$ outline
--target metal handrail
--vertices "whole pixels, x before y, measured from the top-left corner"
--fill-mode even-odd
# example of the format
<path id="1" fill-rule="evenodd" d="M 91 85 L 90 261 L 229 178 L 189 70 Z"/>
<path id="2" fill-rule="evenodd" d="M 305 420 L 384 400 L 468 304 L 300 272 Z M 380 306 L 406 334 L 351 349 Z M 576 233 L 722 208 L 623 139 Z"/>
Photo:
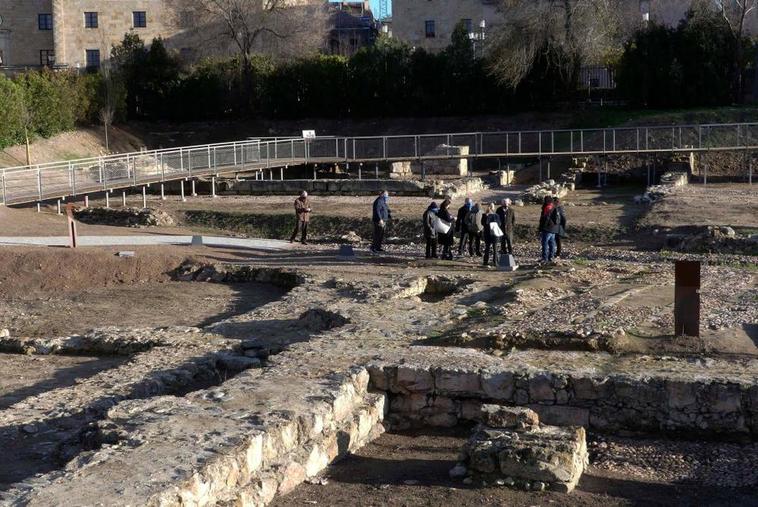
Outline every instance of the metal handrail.
<path id="1" fill-rule="evenodd" d="M 335 163 L 454 159 L 492 157 L 543 157 L 572 155 L 577 156 L 716 151 L 748 151 L 758 149 L 758 123 L 746 123 L 665 125 L 634 127 L 472 132 L 346 137 L 322 136 L 305 139 L 301 137 L 250 138 L 246 140 L 151 150 L 0 169 L 1 185 L 0 203 L 11 204 L 93 192 L 203 176 L 217 176 L 222 173 L 259 171 L 309 163 Z M 468 151 L 437 150 L 441 145 L 468 146 Z"/>

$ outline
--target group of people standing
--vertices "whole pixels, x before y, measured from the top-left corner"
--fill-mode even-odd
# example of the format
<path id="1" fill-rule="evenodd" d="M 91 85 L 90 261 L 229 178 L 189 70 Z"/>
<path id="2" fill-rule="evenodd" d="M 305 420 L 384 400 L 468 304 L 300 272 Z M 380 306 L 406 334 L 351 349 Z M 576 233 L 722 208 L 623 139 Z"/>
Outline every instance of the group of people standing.
<path id="1" fill-rule="evenodd" d="M 497 266 L 499 258 L 498 252 L 513 255 L 513 238 L 516 221 L 516 215 L 511 199 L 502 199 L 499 208 L 493 203 L 484 205 L 467 198 L 454 217 L 450 209 L 452 202 L 448 197 L 439 205 L 432 201 L 423 214 L 422 221 L 426 247 L 425 255 L 427 259 L 452 260 L 456 234 L 459 238 L 457 252 L 459 257 L 468 252 L 469 256 L 483 257 L 483 266 Z M 566 213 L 558 197 L 546 196 L 542 206 L 539 223 L 542 262 L 550 262 L 562 255 L 561 239 L 566 236 Z M 370 249 L 372 253 L 384 252 L 383 243 L 387 225 L 391 218 L 388 191 L 382 191 L 372 204 L 373 239 Z M 302 243 L 307 245 L 307 233 L 311 210 L 307 192 L 303 191 L 294 203 L 296 217 L 295 228 L 289 241 L 294 242 L 300 233 Z"/>
<path id="2" fill-rule="evenodd" d="M 452 250 L 455 243 L 455 235 L 458 234 L 458 256 L 462 256 L 466 250 L 470 256 L 483 257 L 483 265 L 488 266 L 491 258 L 493 266 L 498 264 L 498 243 L 502 253 L 513 254 L 513 234 L 516 221 L 515 211 L 510 199 L 502 199 L 500 207 L 496 209 L 495 204 L 491 203 L 484 207 L 479 203 L 475 203 L 471 198 L 467 198 L 455 217 L 450 211 L 451 199 L 445 199 L 440 206 L 435 202 L 431 203 L 423 214 L 422 221 L 426 245 L 426 258 L 438 258 L 438 245 L 442 246 L 441 259 L 446 260 L 453 260 Z M 481 248 L 482 240 L 484 244 L 484 254 Z"/>

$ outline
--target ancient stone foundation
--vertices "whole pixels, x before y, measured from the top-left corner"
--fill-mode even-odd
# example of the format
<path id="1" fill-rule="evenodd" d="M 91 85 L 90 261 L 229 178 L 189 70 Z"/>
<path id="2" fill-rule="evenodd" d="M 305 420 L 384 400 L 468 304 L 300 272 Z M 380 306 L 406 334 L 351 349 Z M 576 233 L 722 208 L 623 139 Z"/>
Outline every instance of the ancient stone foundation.
<path id="1" fill-rule="evenodd" d="M 478 356 L 479 367 L 467 362 L 460 352 L 455 362 L 436 361 L 420 352 L 415 358 L 405 357 L 403 363 L 374 361 L 369 367 L 373 387 L 390 393 L 390 424 L 395 428 L 432 426 L 451 427 L 463 422 L 478 420 L 482 404 L 498 403 L 528 407 L 538 413 L 541 421 L 558 426 L 580 426 L 602 432 L 678 433 L 753 438 L 758 437 L 758 386 L 754 381 L 753 365 L 748 367 L 735 363 L 710 359 L 702 361 L 667 358 L 614 358 L 605 354 L 565 353 L 562 365 L 543 361 L 550 353 L 532 352 L 510 354 L 509 359 L 489 362 Z"/>
<path id="2" fill-rule="evenodd" d="M 588 461 L 585 431 L 580 427 L 564 428 L 540 424 L 536 413 L 528 409 L 507 407 L 496 405 L 482 405 L 481 421 L 464 447 L 462 453 L 462 462 L 457 467 L 459 475 L 464 467 L 473 480 L 529 490 L 541 491 L 546 489 L 562 492 L 571 492 L 578 482 Z"/>

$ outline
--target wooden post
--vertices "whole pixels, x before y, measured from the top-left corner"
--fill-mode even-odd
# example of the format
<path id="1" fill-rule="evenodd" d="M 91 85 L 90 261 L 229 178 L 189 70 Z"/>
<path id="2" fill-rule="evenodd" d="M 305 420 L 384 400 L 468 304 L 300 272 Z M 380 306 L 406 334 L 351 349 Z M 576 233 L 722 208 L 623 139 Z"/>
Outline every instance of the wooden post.
<path id="1" fill-rule="evenodd" d="M 65 206 L 66 210 L 67 220 L 67 225 L 69 236 L 69 244 L 70 248 L 77 248 L 77 236 L 76 223 L 73 214 L 75 207 L 73 203 L 69 203 Z"/>
<path id="2" fill-rule="evenodd" d="M 700 307 L 701 267 L 699 261 L 676 261 L 675 268 L 675 300 L 674 309 L 675 327 L 674 331 L 676 336 L 686 336 L 699 337 Z"/>

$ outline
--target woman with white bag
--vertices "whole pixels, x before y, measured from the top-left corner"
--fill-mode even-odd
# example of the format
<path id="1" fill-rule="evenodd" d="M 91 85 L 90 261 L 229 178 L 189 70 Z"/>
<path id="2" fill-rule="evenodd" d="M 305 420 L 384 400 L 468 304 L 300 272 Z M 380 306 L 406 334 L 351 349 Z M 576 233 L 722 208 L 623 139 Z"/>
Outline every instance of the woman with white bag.
<path id="1" fill-rule="evenodd" d="M 490 203 L 486 210 L 486 214 L 482 218 L 482 224 L 484 227 L 483 234 L 485 242 L 485 250 L 483 264 L 486 268 L 489 263 L 490 248 L 492 250 L 492 260 L 493 266 L 497 266 L 498 260 L 497 245 L 503 235 L 501 219 L 496 212 L 494 203 Z"/>
<path id="2" fill-rule="evenodd" d="M 443 246 L 441 257 L 444 260 L 453 260 L 452 248 L 454 241 L 454 230 L 453 226 L 455 219 L 449 211 L 449 207 L 451 203 L 450 199 L 445 199 L 441 205 L 437 215 L 438 220 L 437 227 L 439 242 Z"/>
<path id="3" fill-rule="evenodd" d="M 437 214 L 439 208 L 436 202 L 432 202 L 423 215 L 422 219 L 425 239 L 426 239 L 426 252 L 425 257 L 429 259 L 438 257 L 437 252 L 437 237 L 438 233 L 435 226 L 438 221 Z"/>

